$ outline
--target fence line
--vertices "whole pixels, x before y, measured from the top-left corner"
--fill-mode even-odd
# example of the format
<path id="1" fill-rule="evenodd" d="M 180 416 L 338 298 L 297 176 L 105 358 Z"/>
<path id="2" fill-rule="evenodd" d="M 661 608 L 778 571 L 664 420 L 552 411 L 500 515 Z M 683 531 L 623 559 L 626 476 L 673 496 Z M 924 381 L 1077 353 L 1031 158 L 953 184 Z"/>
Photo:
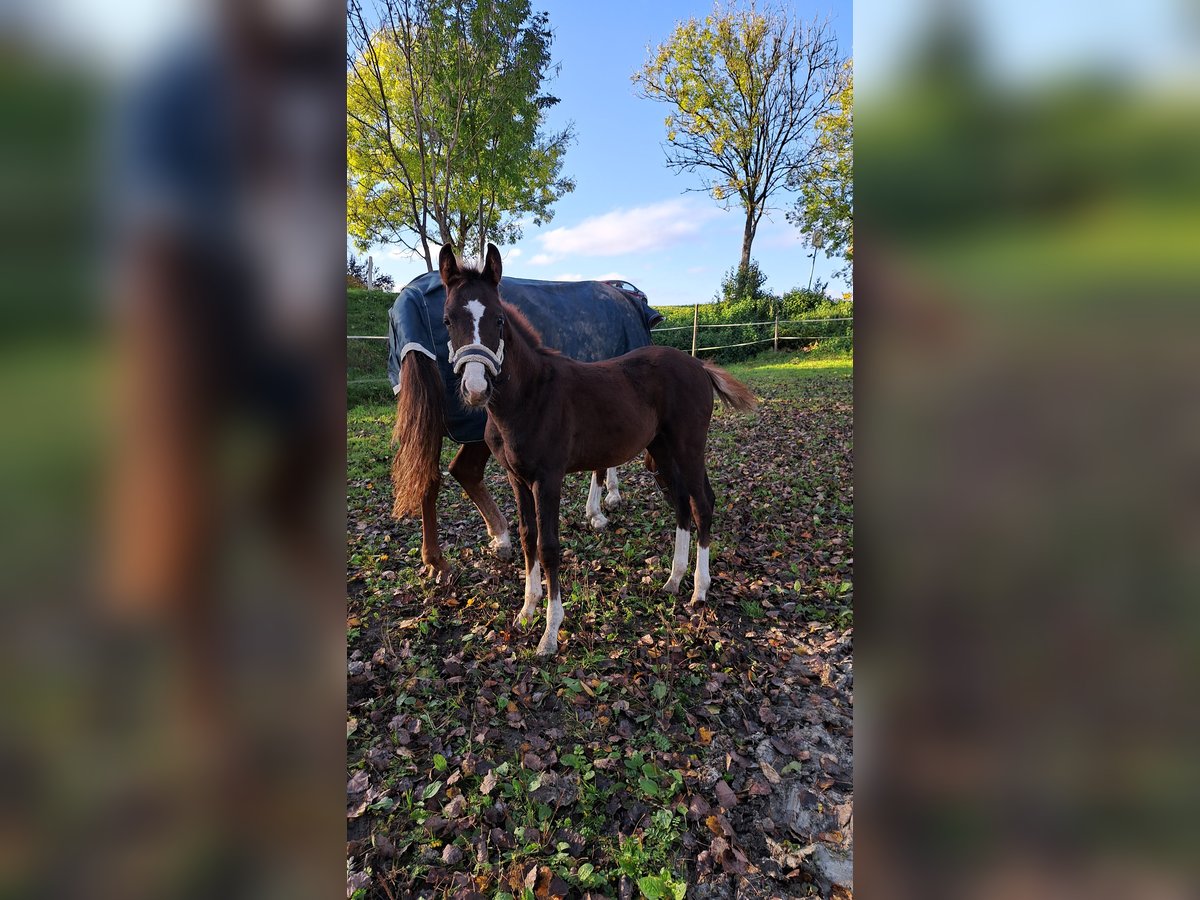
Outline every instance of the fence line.
<path id="1" fill-rule="evenodd" d="M 800 336 L 790 335 L 781 335 L 777 334 L 779 325 L 827 323 L 825 322 L 853 322 L 853 317 L 831 317 L 790 320 L 770 320 L 759 322 L 731 323 L 694 323 L 690 325 L 662 327 L 651 329 L 651 334 L 671 331 L 692 330 L 693 334 L 701 328 L 722 328 L 776 326 L 775 336 L 752 341 L 725 345 L 697 347 L 693 337 L 693 354 L 700 352 L 751 346 L 759 344 L 773 344 L 777 346 L 779 341 L 796 340 L 800 341 L 829 339 L 829 335 Z M 388 336 L 358 335 L 347 335 L 347 340 L 387 341 Z M 347 384 L 370 383 L 373 379 L 348 381 Z"/>
<path id="2" fill-rule="evenodd" d="M 770 320 L 759 322 L 729 323 L 700 323 L 695 327 L 702 328 L 724 328 L 772 325 L 802 324 L 832 322 L 849 322 L 854 320 L 850 317 L 831 317 L 827 318 L 813 318 L 793 320 Z M 692 329 L 693 325 L 658 327 L 651 329 L 651 335 L 663 332 Z M 373 340 L 388 341 L 388 336 L 360 335 L 347 335 L 346 340 Z"/>
<path id="3" fill-rule="evenodd" d="M 842 317 L 838 318 L 830 317 L 828 318 L 813 318 L 794 320 L 770 320 L 759 322 L 729 323 L 713 323 L 709 324 L 699 323 L 694 327 L 701 328 L 719 328 L 744 327 L 768 325 L 801 324 L 828 322 L 843 322 L 854 321 L 849 317 Z M 669 331 L 693 329 L 693 324 L 683 326 L 657 327 L 650 330 L 652 334 Z"/>

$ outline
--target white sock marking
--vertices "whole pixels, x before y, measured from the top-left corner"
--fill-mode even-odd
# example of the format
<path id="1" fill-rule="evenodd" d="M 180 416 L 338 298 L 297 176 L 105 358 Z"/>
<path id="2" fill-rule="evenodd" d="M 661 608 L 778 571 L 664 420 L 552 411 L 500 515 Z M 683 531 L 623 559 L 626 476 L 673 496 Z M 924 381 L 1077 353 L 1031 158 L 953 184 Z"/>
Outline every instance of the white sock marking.
<path id="1" fill-rule="evenodd" d="M 547 602 L 547 619 L 546 628 L 537 650 L 539 655 L 552 655 L 557 651 L 559 629 L 564 617 L 564 613 L 559 592 L 557 590 Z"/>
<path id="2" fill-rule="evenodd" d="M 695 574 L 695 582 L 693 594 L 693 602 L 703 602 L 706 598 L 708 589 L 711 583 L 711 578 L 709 572 L 709 547 L 698 547 Z"/>
<path id="3" fill-rule="evenodd" d="M 507 559 L 511 556 L 512 548 L 510 535 L 507 529 L 500 534 L 493 537 L 490 543 L 491 548 L 501 559 Z"/>
<path id="4" fill-rule="evenodd" d="M 608 522 L 601 510 L 600 500 L 601 496 L 601 488 L 594 471 L 591 478 L 586 508 L 586 517 L 593 528 L 598 530 L 604 528 Z"/>
<path id="5" fill-rule="evenodd" d="M 608 493 L 605 499 L 605 504 L 611 509 L 619 504 L 621 500 L 616 467 L 611 467 L 607 470 L 606 477 L 606 484 Z"/>
<path id="6" fill-rule="evenodd" d="M 678 593 L 680 582 L 686 571 L 690 541 L 690 531 L 678 527 L 676 533 L 675 548 L 670 577 L 664 588 L 671 593 Z"/>
<path id="7" fill-rule="evenodd" d="M 538 605 L 544 595 L 541 578 L 540 562 L 535 561 L 532 568 L 526 574 L 524 605 L 518 617 L 519 623 L 524 624 L 536 618 L 538 611 Z"/>

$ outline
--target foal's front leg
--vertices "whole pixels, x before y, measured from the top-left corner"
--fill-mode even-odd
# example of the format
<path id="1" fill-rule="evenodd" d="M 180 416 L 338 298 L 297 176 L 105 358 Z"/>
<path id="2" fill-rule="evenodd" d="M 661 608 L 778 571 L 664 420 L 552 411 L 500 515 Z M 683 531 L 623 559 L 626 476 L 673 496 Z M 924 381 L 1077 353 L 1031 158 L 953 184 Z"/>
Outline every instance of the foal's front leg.
<path id="1" fill-rule="evenodd" d="M 538 559 L 538 527 L 533 494 L 528 486 L 519 481 L 515 476 L 510 475 L 509 479 L 514 491 L 518 509 L 519 523 L 519 534 L 525 561 L 526 580 L 525 585 L 524 604 L 517 618 L 517 626 L 525 627 L 537 617 L 539 603 L 542 598 L 541 569 Z"/>
<path id="2" fill-rule="evenodd" d="M 559 538 L 559 521 L 562 474 L 534 482 L 533 494 L 536 507 L 538 548 L 540 560 L 547 579 L 547 617 L 546 628 L 537 650 L 539 655 L 550 656 L 557 652 L 559 629 L 564 616 L 560 591 L 559 572 L 561 557 Z"/>

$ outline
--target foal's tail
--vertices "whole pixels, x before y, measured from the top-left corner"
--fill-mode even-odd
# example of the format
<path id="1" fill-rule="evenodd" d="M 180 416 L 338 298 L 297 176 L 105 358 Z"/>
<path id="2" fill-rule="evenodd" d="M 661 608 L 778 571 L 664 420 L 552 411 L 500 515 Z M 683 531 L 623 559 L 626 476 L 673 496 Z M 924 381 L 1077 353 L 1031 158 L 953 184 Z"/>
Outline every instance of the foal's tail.
<path id="1" fill-rule="evenodd" d="M 745 412 L 755 409 L 758 403 L 757 399 L 747 386 L 740 382 L 724 370 L 709 362 L 702 361 L 704 368 L 712 383 L 714 391 L 723 402 L 735 410 Z"/>
<path id="2" fill-rule="evenodd" d="M 418 352 L 409 352 L 402 361 L 395 424 L 391 441 L 396 448 L 391 467 L 394 501 L 392 515 L 399 519 L 411 514 L 420 514 L 425 493 L 440 481 L 440 457 L 444 424 L 444 386 L 435 361 Z"/>

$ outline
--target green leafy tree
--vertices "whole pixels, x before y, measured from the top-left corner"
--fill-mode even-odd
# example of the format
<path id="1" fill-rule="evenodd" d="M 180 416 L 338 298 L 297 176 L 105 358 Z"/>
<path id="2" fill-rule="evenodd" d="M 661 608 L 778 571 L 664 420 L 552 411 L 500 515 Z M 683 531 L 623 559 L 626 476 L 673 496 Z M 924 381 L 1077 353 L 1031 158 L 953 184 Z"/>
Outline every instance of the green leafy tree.
<path id="1" fill-rule="evenodd" d="M 553 69 L 550 60 L 551 33 L 546 13 L 532 14 L 528 0 L 382 0 L 369 15 L 357 0 L 350 0 L 348 11 L 349 46 L 347 57 L 347 229 L 360 251 L 375 242 L 399 244 L 422 256 L 432 272 L 437 246 L 448 241 L 460 248 L 484 248 L 488 240 L 507 244 L 519 239 L 524 220 L 540 224 L 552 218 L 554 203 L 575 185 L 561 174 L 565 150 L 574 137 L 572 125 L 550 135 L 543 130 L 545 112 L 559 101 L 541 89 Z"/>
<path id="2" fill-rule="evenodd" d="M 753 1 L 747 9 L 717 5 L 711 15 L 678 23 L 668 40 L 653 50 L 633 79 L 641 96 L 667 104 L 671 110 L 666 118 L 668 167 L 701 174 L 702 187 L 727 209 L 736 203 L 746 213 L 739 266 L 749 266 L 753 240 L 760 222 L 794 174 L 809 167 L 818 156 L 816 122 L 833 108 L 842 61 L 828 23 L 796 24 L 783 10 L 760 9 Z"/>
<path id="3" fill-rule="evenodd" d="M 833 109 L 818 118 L 816 152 L 812 165 L 794 171 L 790 185 L 800 192 L 794 208 L 788 213 L 788 219 L 802 230 L 814 252 L 821 249 L 827 258 L 840 257 L 846 261 L 845 273 L 853 262 L 853 85 L 852 63 L 847 61 L 841 76 L 841 86 L 836 95 Z"/>

